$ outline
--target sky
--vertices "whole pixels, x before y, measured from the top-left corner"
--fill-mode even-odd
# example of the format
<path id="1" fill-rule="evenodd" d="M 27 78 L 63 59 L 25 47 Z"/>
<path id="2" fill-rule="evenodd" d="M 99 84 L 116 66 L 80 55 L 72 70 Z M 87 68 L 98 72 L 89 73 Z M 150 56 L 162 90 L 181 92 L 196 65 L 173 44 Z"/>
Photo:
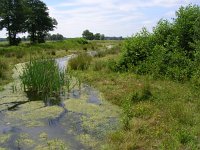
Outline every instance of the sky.
<path id="1" fill-rule="evenodd" d="M 119 36 L 128 37 L 140 31 L 142 27 L 146 27 L 150 31 L 157 23 L 161 18 L 170 20 L 175 17 L 175 11 L 177 11 L 180 6 L 185 6 L 189 4 L 195 4 L 200 5 L 200 0 L 58 0 L 60 1 L 52 0 L 42 0 L 46 4 L 49 9 L 50 16 L 56 19 L 58 23 L 57 27 L 51 34 L 55 33 L 59 33 L 67 37 L 78 37 L 82 36 L 82 32 L 87 29 L 94 33 L 99 33 L 104 34 L 107 36 Z M 6 37 L 6 31 L 0 31 L 0 37 Z"/>

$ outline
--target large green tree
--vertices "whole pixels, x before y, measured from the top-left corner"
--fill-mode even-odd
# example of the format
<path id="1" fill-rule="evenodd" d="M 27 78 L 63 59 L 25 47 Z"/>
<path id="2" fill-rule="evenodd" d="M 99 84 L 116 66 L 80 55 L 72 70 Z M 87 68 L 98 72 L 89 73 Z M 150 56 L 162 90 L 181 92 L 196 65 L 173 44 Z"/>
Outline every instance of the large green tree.
<path id="1" fill-rule="evenodd" d="M 23 32 L 25 32 L 24 24 L 26 19 L 26 8 L 24 4 L 24 0 L 1 0 L 0 3 L 0 29 L 1 31 L 4 27 L 6 29 L 8 33 L 8 38 L 10 46 L 11 45 L 18 45 L 20 41 L 20 38 L 17 38 L 17 34 Z"/>
<path id="2" fill-rule="evenodd" d="M 88 40 L 93 40 L 94 38 L 94 34 L 88 30 L 85 30 L 84 32 L 83 30 L 82 37 Z"/>
<path id="3" fill-rule="evenodd" d="M 29 9 L 29 13 L 28 19 L 26 23 L 26 27 L 28 32 L 30 35 L 30 39 L 32 43 L 36 43 L 36 42 L 40 43 L 44 43 L 45 41 L 45 36 L 46 36 L 48 32 L 53 30 L 57 24 L 57 21 L 49 16 L 48 9 L 46 5 L 46 4 L 39 0 L 27 0 L 27 5 Z"/>
<path id="4" fill-rule="evenodd" d="M 199 23 L 200 7 L 196 5 L 189 5 L 185 7 L 181 7 L 176 13 L 176 15 L 174 27 L 175 27 L 174 32 L 175 30 L 175 35 L 173 36 L 177 36 L 179 40 L 178 41 L 179 47 L 185 51 L 186 55 L 190 58 L 192 58 L 194 49 L 191 45 L 191 43 L 194 43 L 195 38 L 198 37 L 199 33 L 197 33 L 199 27 Z"/>
<path id="5" fill-rule="evenodd" d="M 95 35 L 94 33 L 94 40 L 100 40 L 101 36 L 101 34 L 100 33 L 96 33 Z"/>

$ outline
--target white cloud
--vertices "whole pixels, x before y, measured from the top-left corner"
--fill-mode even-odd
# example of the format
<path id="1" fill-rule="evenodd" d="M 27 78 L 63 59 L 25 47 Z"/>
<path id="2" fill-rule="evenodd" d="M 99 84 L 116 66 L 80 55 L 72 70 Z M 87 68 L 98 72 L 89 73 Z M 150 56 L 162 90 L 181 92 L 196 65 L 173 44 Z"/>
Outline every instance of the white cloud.
<path id="1" fill-rule="evenodd" d="M 122 0 L 63 0 L 60 2 L 58 1 L 56 5 L 51 4 L 52 1 L 48 0 L 44 0 L 47 4 L 49 8 L 50 15 L 58 20 L 58 24 L 57 28 L 53 33 L 60 33 L 67 37 L 72 37 L 81 36 L 83 30 L 88 29 L 94 32 L 98 32 L 103 33 L 109 36 L 124 36 L 131 35 L 135 32 L 139 31 L 144 25 L 149 29 L 156 25 L 156 23 L 159 19 L 164 17 L 169 18 L 173 17 L 175 11 L 182 5 L 186 5 L 193 2 L 197 4 L 197 0 Z M 5 31 L 0 33 L 0 38 L 5 32 Z M 154 11 L 158 11 L 157 13 Z"/>

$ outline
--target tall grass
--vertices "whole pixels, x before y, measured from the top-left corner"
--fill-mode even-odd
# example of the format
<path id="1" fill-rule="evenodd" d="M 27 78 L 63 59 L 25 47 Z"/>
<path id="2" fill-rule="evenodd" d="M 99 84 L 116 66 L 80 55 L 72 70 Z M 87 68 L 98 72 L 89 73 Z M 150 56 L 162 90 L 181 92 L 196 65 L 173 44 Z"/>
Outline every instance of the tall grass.
<path id="1" fill-rule="evenodd" d="M 70 60 L 69 65 L 72 70 L 87 70 L 89 67 L 92 60 L 92 57 L 85 53 L 82 53 L 77 56 L 77 57 Z"/>
<path id="2" fill-rule="evenodd" d="M 59 96 L 59 94 L 60 90 L 64 83 L 64 72 L 60 72 L 55 60 L 51 59 L 48 59 L 42 58 L 40 59 L 31 59 L 30 62 L 25 65 L 23 72 L 20 77 L 23 85 L 24 85 L 24 90 L 32 94 L 34 94 L 38 96 L 55 96 L 55 97 Z"/>
<path id="3" fill-rule="evenodd" d="M 5 73 L 8 68 L 8 64 L 5 62 L 3 58 L 0 58 L 0 79 L 5 79 L 6 77 Z"/>

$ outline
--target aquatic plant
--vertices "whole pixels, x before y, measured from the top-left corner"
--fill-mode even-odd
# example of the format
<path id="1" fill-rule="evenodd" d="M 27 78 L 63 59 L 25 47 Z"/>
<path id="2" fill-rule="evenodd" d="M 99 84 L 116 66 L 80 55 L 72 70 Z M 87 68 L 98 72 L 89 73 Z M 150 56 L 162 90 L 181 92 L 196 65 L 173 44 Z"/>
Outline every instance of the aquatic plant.
<path id="1" fill-rule="evenodd" d="M 63 86 L 64 82 L 64 72 L 60 72 L 58 67 L 54 59 L 50 59 L 43 58 L 39 59 L 31 59 L 25 66 L 21 75 L 20 76 L 21 81 L 24 86 L 24 90 L 28 92 L 30 94 L 35 94 L 39 96 L 51 96 L 58 97 L 62 86 Z"/>

